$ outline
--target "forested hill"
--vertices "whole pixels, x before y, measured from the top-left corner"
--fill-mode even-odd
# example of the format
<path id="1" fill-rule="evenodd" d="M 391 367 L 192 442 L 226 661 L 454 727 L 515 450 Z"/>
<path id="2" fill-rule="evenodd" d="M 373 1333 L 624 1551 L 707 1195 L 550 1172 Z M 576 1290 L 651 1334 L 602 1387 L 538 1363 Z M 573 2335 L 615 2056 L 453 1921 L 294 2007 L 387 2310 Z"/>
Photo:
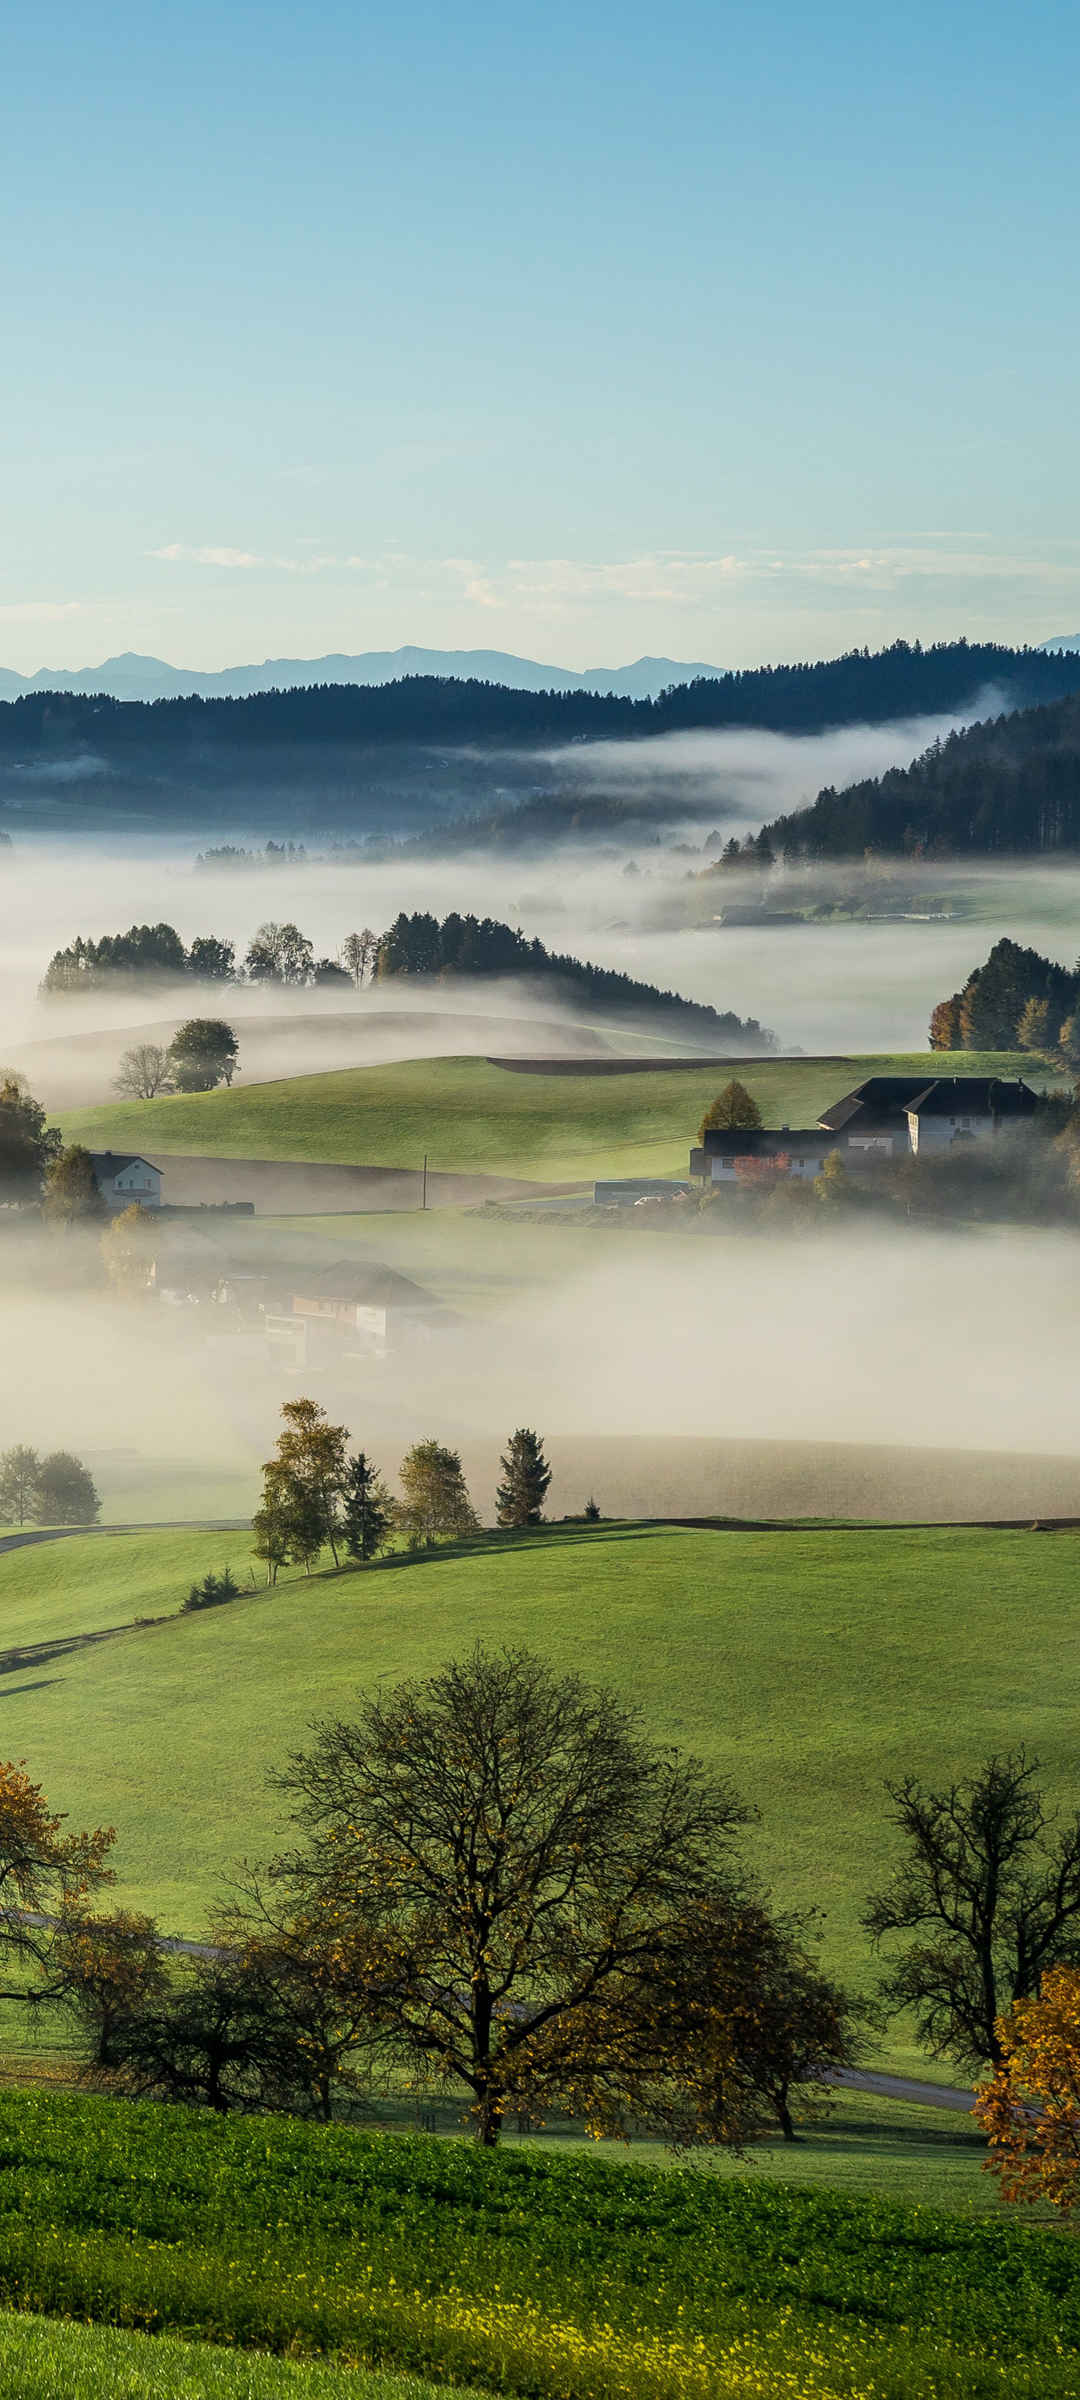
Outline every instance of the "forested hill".
<path id="1" fill-rule="evenodd" d="M 775 850 L 821 858 L 859 856 L 867 849 L 903 854 L 929 849 L 943 855 L 982 855 L 1050 852 L 1080 847 L 1080 698 L 1073 697 L 975 725 L 935 744 L 911 765 L 841 789 L 825 788 L 811 805 L 766 828 Z"/>
<path id="2" fill-rule="evenodd" d="M 159 771 L 219 756 L 236 768 L 246 754 L 279 747 L 410 744 L 494 746 L 651 735 L 694 728 L 753 727 L 791 733 L 967 709 L 989 690 L 995 707 L 1021 707 L 1080 690 L 1080 656 L 957 642 L 926 648 L 899 643 L 875 655 L 860 650 L 830 661 L 740 671 L 675 686 L 654 700 L 573 691 L 521 691 L 479 681 L 415 676 L 378 686 L 328 685 L 259 693 L 242 699 L 173 698 L 146 703 L 72 693 L 36 692 L 0 705 L 0 767 L 85 756 L 114 767 Z"/>

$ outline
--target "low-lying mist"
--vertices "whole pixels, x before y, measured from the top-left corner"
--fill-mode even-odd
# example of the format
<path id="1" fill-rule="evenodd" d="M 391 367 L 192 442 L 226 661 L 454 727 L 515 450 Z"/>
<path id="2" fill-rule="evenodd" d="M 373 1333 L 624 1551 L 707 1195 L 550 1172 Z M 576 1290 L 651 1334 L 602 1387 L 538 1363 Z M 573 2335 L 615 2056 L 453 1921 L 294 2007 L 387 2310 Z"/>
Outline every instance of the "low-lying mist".
<path id="1" fill-rule="evenodd" d="M 222 1514 L 223 1483 L 231 1480 L 236 1513 L 247 1513 L 283 1398 L 310 1391 L 391 1474 L 408 1442 L 432 1433 L 462 1448 L 480 1510 L 490 1521 L 499 1450 L 512 1426 L 529 1423 L 545 1434 L 556 1469 L 549 1513 L 575 1513 L 593 1490 L 607 1514 L 1080 1515 L 1080 1444 L 1074 1402 L 1080 1307 L 1074 1236 L 1056 1233 L 854 1235 L 848 1230 L 810 1240 L 628 1236 L 614 1249 L 598 1234 L 595 1267 L 517 1292 L 496 1311 L 414 1338 L 382 1359 L 285 1370 L 257 1333 L 225 1332 L 213 1303 L 181 1310 L 72 1289 L 35 1292 L 31 1246 L 2 1291 L 6 1372 L 0 1392 L 0 1443 L 69 1448 L 99 1461 L 105 1516 Z M 126 1453 L 120 1501 L 110 1497 L 109 1455 Z M 161 1500 L 181 1465 L 184 1503 Z M 376 1227 L 356 1258 L 378 1259 Z"/>

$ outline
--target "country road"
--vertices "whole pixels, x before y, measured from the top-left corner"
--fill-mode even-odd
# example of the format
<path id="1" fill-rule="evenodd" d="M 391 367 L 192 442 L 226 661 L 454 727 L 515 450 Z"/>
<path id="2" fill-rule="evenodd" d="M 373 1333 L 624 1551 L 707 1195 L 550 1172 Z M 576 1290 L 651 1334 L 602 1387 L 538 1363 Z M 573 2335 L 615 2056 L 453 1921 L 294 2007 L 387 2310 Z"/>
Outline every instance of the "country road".
<path id="1" fill-rule="evenodd" d="M 225 1519 L 144 1521 L 21 1530 L 0 1536 L 0 1553 L 39 1543 L 94 1534 L 136 1534 L 160 1530 L 172 1530 L 198 1532 L 213 1530 L 249 1530 L 250 1519 Z"/>

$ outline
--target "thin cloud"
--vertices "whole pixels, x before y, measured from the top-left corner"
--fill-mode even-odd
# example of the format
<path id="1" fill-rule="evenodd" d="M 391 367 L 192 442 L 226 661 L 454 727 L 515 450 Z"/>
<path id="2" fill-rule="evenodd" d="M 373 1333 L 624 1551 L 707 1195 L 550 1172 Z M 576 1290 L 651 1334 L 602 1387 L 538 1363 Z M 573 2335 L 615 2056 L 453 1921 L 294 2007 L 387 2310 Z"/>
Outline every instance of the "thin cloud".
<path id="1" fill-rule="evenodd" d="M 148 556 L 172 563 L 187 563 L 228 568 L 250 569 L 265 563 L 258 555 L 226 546 L 173 543 L 150 550 Z"/>
<path id="2" fill-rule="evenodd" d="M 56 622 L 81 612 L 83 604 L 77 600 L 59 601 L 22 601 L 0 605 L 0 621 L 14 623 Z"/>

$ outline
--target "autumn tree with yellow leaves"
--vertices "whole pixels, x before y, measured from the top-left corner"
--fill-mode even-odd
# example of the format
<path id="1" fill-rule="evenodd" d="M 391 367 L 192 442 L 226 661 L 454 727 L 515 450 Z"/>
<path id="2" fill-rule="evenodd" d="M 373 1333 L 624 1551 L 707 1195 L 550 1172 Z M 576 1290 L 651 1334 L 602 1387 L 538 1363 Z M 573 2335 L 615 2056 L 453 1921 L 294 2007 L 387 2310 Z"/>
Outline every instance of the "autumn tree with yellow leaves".
<path id="1" fill-rule="evenodd" d="M 974 2114 L 988 2138 L 988 2167 L 998 2176 L 1003 2199 L 1014 2202 L 1048 2201 L 1068 2216 L 1080 2200 L 1080 1967 L 1062 1965 L 1046 1970 L 1039 1996 L 1019 2001 L 997 2025 L 1001 2061 L 994 2076 L 978 2095 Z"/>

